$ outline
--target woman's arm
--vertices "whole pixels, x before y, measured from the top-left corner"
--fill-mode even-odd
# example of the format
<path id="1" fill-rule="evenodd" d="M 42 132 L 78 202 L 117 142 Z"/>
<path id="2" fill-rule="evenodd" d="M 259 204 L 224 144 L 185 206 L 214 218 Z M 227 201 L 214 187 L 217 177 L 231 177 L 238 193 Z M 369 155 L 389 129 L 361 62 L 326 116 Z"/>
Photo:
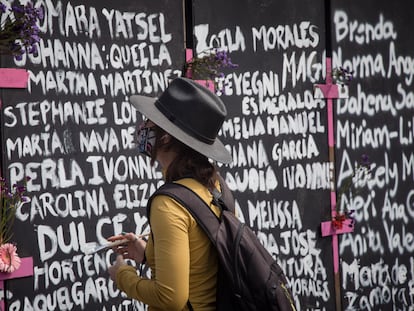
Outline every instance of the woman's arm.
<path id="1" fill-rule="evenodd" d="M 155 274 L 151 280 L 146 280 L 138 277 L 134 268 L 123 266 L 118 269 L 116 276 L 118 287 L 125 292 L 128 296 L 139 300 L 153 307 L 162 309 L 175 310 L 182 310 L 187 302 L 189 294 L 189 246 L 188 231 L 191 224 L 191 218 L 187 212 L 177 203 L 169 197 L 165 196 L 156 196 L 152 202 L 150 219 L 152 236 L 153 237 Z"/>

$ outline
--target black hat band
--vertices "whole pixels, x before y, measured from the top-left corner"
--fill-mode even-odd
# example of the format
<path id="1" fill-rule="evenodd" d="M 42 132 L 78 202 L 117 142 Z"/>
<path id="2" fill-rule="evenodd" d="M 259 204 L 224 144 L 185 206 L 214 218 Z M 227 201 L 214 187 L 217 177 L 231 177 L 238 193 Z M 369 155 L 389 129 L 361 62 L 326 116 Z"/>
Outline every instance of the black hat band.
<path id="1" fill-rule="evenodd" d="M 194 131 L 193 129 L 182 122 L 178 119 L 176 117 L 168 108 L 163 105 L 161 101 L 157 100 L 155 103 L 155 105 L 163 115 L 178 127 L 188 134 L 189 135 L 201 141 L 210 145 L 214 144 L 215 138 L 206 137 L 198 132 Z"/>

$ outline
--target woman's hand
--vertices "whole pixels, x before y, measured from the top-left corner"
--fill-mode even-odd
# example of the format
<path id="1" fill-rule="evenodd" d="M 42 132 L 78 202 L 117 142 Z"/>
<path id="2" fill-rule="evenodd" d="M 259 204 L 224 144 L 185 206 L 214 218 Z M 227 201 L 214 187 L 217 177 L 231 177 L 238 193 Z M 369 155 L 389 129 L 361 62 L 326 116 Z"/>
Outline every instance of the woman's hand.
<path id="1" fill-rule="evenodd" d="M 138 264 L 143 262 L 145 256 L 144 255 L 146 246 L 146 242 L 142 239 L 137 237 L 134 233 L 127 233 L 125 234 L 113 236 L 107 239 L 111 242 L 119 240 L 128 240 L 125 243 L 120 245 L 113 248 L 114 252 L 119 253 L 122 257 L 126 259 L 130 259 L 134 260 Z"/>
<path id="2" fill-rule="evenodd" d="M 118 270 L 122 265 L 126 265 L 125 261 L 124 260 L 122 255 L 118 255 L 114 264 L 108 268 L 108 271 L 111 279 L 116 283 L 116 275 Z"/>

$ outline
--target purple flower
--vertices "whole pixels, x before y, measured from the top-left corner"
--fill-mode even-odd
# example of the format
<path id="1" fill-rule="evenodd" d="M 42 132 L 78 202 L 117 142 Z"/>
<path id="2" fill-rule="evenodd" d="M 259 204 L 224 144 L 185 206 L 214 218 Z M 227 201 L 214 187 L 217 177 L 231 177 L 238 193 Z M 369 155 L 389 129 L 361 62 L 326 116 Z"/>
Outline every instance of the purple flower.
<path id="1" fill-rule="evenodd" d="M 24 7 L 19 6 L 15 5 L 14 4 L 10 10 L 15 13 L 20 14 L 24 14 L 25 10 L 24 12 Z"/>
<path id="2" fill-rule="evenodd" d="M 364 153 L 361 157 L 361 165 L 366 167 L 370 167 L 370 163 L 369 156 L 365 154 Z"/>
<path id="3" fill-rule="evenodd" d="M 368 155 L 364 154 L 361 157 L 361 159 L 352 175 L 346 178 L 338 191 L 337 201 L 336 208 L 336 212 L 345 216 L 353 221 L 355 220 L 353 216 L 354 210 L 347 210 L 347 207 L 341 206 L 342 200 L 342 196 L 346 193 L 344 192 L 349 192 L 354 195 L 360 191 L 361 191 L 362 187 L 366 185 L 370 176 L 371 171 L 370 168 L 370 163 Z"/>
<path id="4" fill-rule="evenodd" d="M 34 8 L 30 2 L 24 6 L 18 5 L 13 5 L 9 10 L 12 12 L 1 26 L 0 31 L 0 54 L 8 54 L 16 57 L 16 59 L 21 59 L 24 52 L 33 53 L 37 52 L 37 48 L 33 48 L 34 44 L 40 41 L 39 32 L 39 28 L 37 24 L 38 20 L 43 18 L 43 10 L 40 8 Z M 0 11 L 5 14 L 5 5 L 0 5 Z"/>
<path id="5" fill-rule="evenodd" d="M 22 202 L 29 202 L 30 200 L 30 198 L 26 196 L 22 196 L 21 199 Z"/>
<path id="6" fill-rule="evenodd" d="M 20 205 L 26 202 L 30 201 L 28 197 L 24 195 L 26 191 L 26 186 L 27 179 L 25 179 L 23 185 L 18 184 L 14 184 L 12 187 L 13 191 L 9 191 L 9 187 L 7 187 L 6 181 L 4 178 L 0 178 L 0 183 L 1 189 L 0 196 L 1 200 L 0 211 L 0 244 L 5 243 L 11 238 L 12 233 L 11 228 L 13 224 L 15 216 L 16 210 Z"/>
<path id="7" fill-rule="evenodd" d="M 14 56 L 16 60 L 21 60 L 23 59 L 23 55 L 25 50 L 21 49 L 19 50 L 14 52 Z"/>
<path id="8" fill-rule="evenodd" d="M 16 188 L 16 191 L 20 194 L 25 192 L 26 191 L 26 187 L 22 185 L 18 185 Z"/>
<path id="9" fill-rule="evenodd" d="M 40 19 L 40 20 L 44 18 L 44 13 L 42 8 L 37 8 L 36 10 L 37 18 Z"/>
<path id="10" fill-rule="evenodd" d="M 215 48 L 210 50 L 205 51 L 202 56 L 195 57 L 186 63 L 184 70 L 185 74 L 193 79 L 208 80 L 212 80 L 217 84 L 216 78 L 221 78 L 222 80 L 225 76 L 223 70 L 227 68 L 234 68 L 238 65 L 233 64 L 229 56 L 227 51 L 222 49 Z"/>
<path id="11" fill-rule="evenodd" d="M 29 54 L 36 54 L 38 50 L 36 45 L 32 45 L 28 50 Z"/>

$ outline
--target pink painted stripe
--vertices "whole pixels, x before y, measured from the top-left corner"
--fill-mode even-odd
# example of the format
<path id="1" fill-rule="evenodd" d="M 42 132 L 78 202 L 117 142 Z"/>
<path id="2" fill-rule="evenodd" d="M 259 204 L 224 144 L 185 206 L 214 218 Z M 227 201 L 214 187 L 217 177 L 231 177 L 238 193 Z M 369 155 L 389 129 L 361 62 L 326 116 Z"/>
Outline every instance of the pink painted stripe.
<path id="1" fill-rule="evenodd" d="M 339 92 L 338 85 L 334 84 L 316 84 L 316 85 L 321 91 L 325 99 L 334 99 L 339 98 Z"/>
<path id="2" fill-rule="evenodd" d="M 330 221 L 323 222 L 321 225 L 321 233 L 323 237 L 329 236 L 346 233 L 350 233 L 354 231 L 354 228 L 350 219 L 346 219 L 343 223 L 343 228 L 339 229 L 334 228 L 332 222 Z"/>
<path id="3" fill-rule="evenodd" d="M 1 291 L 0 296 L 0 311 L 6 310 L 5 309 L 5 304 L 4 300 L 5 298 L 4 285 L 4 281 L 1 281 L 0 279 L 0 293 Z"/>
<path id="4" fill-rule="evenodd" d="M 326 84 L 332 84 L 333 79 L 332 78 L 332 62 L 331 58 L 327 57 L 326 60 Z"/>
<path id="5" fill-rule="evenodd" d="M 331 209 L 331 213 L 332 217 L 335 217 L 336 215 L 336 193 L 335 191 L 331 191 L 330 195 Z"/>
<path id="6" fill-rule="evenodd" d="M 214 81 L 210 80 L 195 80 L 197 83 L 206 87 L 212 92 L 214 93 L 215 92 L 215 88 Z"/>
<path id="7" fill-rule="evenodd" d="M 186 61 L 190 61 L 193 57 L 193 53 L 192 49 L 186 49 Z"/>
<path id="8" fill-rule="evenodd" d="M 334 148 L 334 134 L 333 105 L 333 101 L 330 97 L 327 100 L 327 107 L 328 129 L 328 146 Z M 338 235 L 334 234 L 332 237 L 333 259 L 334 274 L 339 273 L 339 260 L 340 260 L 339 256 Z M 332 84 L 332 78 L 331 74 L 332 70 L 332 62 L 330 57 L 326 57 L 326 84 Z M 334 218 L 336 214 L 335 210 L 336 204 L 336 200 L 331 191 L 331 212 Z M 334 158 L 329 158 L 330 162 L 334 165 Z"/>
<path id="9" fill-rule="evenodd" d="M 25 69 L 9 68 L 0 68 L 0 87 L 3 88 L 27 88 L 29 75 L 27 71 Z"/>
<path id="10" fill-rule="evenodd" d="M 330 147 L 334 147 L 334 129 L 333 110 L 333 103 L 332 99 L 327 99 L 327 103 L 328 125 L 328 146 Z"/>
<path id="11" fill-rule="evenodd" d="M 340 273 L 339 272 L 339 263 L 340 259 L 339 252 L 338 235 L 337 236 L 336 234 L 332 236 L 333 258 L 333 260 L 334 274 Z"/>
<path id="12" fill-rule="evenodd" d="M 32 276 L 33 274 L 33 258 L 31 257 L 24 257 L 26 258 L 21 258 L 21 266 L 15 271 L 11 273 L 6 273 L 0 272 L 0 281 L 2 281 L 17 278 Z"/>

